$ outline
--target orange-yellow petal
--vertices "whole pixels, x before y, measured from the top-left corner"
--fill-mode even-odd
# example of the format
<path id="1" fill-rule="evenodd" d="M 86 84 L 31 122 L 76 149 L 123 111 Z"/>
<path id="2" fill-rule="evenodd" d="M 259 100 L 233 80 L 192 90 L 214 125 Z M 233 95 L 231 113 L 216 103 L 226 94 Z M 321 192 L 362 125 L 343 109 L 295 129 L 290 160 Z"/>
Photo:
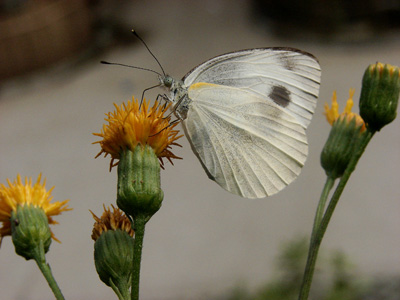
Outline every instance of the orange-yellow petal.
<path id="1" fill-rule="evenodd" d="M 119 229 L 128 233 L 132 237 L 134 236 L 134 232 L 132 228 L 131 223 L 127 216 L 118 208 L 115 208 L 112 204 L 111 207 L 113 208 L 113 212 L 111 212 L 110 208 L 106 208 L 103 204 L 104 211 L 101 217 L 97 217 L 91 210 L 92 215 L 96 222 L 95 222 L 92 233 L 92 239 L 96 241 L 100 236 L 104 232 L 110 230 L 115 230 Z"/>
<path id="2" fill-rule="evenodd" d="M 328 123 L 332 125 L 334 121 L 338 118 L 339 114 L 338 109 L 337 96 L 336 91 L 333 92 L 332 100 L 332 104 L 330 109 L 329 106 L 326 102 L 324 106 L 325 110 L 325 112 L 324 113 L 327 119 Z"/>
<path id="3" fill-rule="evenodd" d="M 119 106 L 114 103 L 115 111 L 107 113 L 106 117 L 107 124 L 104 124 L 100 133 L 92 133 L 102 138 L 102 140 L 95 142 L 100 144 L 101 150 L 96 157 L 104 153 L 105 156 L 110 155 L 112 159 L 110 166 L 110 170 L 114 165 L 114 160 L 120 158 L 120 151 L 126 149 L 132 150 L 139 144 L 143 145 L 147 144 L 151 146 L 158 158 L 162 161 L 162 157 L 165 157 L 171 161 L 171 158 L 179 158 L 169 150 L 173 144 L 179 146 L 175 141 L 183 135 L 178 135 L 179 131 L 173 128 L 179 123 L 170 123 L 171 117 L 163 115 L 171 105 L 161 105 L 157 100 L 151 108 L 145 99 L 141 106 L 135 98 Z"/>
<path id="4" fill-rule="evenodd" d="M 343 113 L 350 114 L 353 106 L 354 104 L 353 98 L 355 91 L 355 89 L 350 89 L 349 92 L 349 98 L 346 103 L 346 105 L 344 109 Z"/>
<path id="5" fill-rule="evenodd" d="M 365 122 L 363 120 L 359 115 L 351 111 L 354 104 L 353 97 L 356 89 L 349 89 L 349 98 L 346 103 L 346 105 L 342 113 L 339 114 L 339 104 L 338 106 L 336 91 L 333 92 L 331 109 L 327 103 L 325 103 L 325 111 L 324 113 L 327 119 L 328 123 L 332 125 L 337 119 L 342 118 L 340 119 L 346 118 L 348 124 L 354 117 L 357 125 L 355 126 L 360 127 L 360 131 L 362 132 L 366 130 Z"/>

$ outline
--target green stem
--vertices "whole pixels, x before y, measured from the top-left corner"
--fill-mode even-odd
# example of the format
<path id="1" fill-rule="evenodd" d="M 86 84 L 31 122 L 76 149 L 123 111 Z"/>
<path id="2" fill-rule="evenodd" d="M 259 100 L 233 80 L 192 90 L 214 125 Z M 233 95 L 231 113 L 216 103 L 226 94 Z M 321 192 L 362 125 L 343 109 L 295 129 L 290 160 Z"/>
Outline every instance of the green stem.
<path id="1" fill-rule="evenodd" d="M 138 215 L 134 218 L 133 222 L 135 234 L 134 244 L 133 263 L 132 277 L 131 286 L 131 300 L 139 300 L 139 292 L 140 274 L 141 260 L 143 245 L 144 232 L 145 232 L 146 217 L 142 215 Z"/>
<path id="2" fill-rule="evenodd" d="M 36 262 L 43 275 L 44 276 L 57 300 L 63 300 L 65 299 L 52 274 L 50 266 L 46 263 L 45 254 L 43 243 L 44 242 L 40 241 L 39 246 L 33 252 L 33 258 Z"/>
<path id="3" fill-rule="evenodd" d="M 369 142 L 372 138 L 375 132 L 367 131 L 364 136 L 360 143 L 358 150 L 353 157 L 340 180 L 338 185 L 334 193 L 326 210 L 323 218 L 321 222 L 320 227 L 316 236 L 316 240 L 320 243 L 325 233 L 327 228 L 336 206 L 343 191 L 348 181 L 358 162 Z"/>
<path id="4" fill-rule="evenodd" d="M 310 244 L 308 256 L 306 265 L 303 277 L 303 280 L 300 292 L 299 299 L 307 299 L 308 295 L 311 285 L 313 277 L 317 255 L 318 255 L 319 247 L 315 247 L 314 243 L 323 215 L 325 209 L 326 201 L 333 186 L 336 179 L 328 176 L 326 181 L 322 192 L 320 198 L 316 212 L 311 236 L 310 240 Z"/>
<path id="5" fill-rule="evenodd" d="M 316 213 L 315 217 L 314 222 L 311 239 L 314 239 L 318 228 L 319 228 L 322 219 L 324 214 L 327 199 L 332 188 L 335 182 L 335 178 L 328 176 L 325 183 L 323 190 L 321 194 Z"/>
<path id="6" fill-rule="evenodd" d="M 360 141 L 360 144 L 357 151 L 353 156 L 340 180 L 338 185 L 329 203 L 321 220 L 319 215 L 321 207 L 321 199 L 315 219 L 313 231 L 311 239 L 309 252 L 302 284 L 298 300 L 304 300 L 308 299 L 310 289 L 314 272 L 319 249 L 324 235 L 339 199 L 348 181 L 358 162 L 370 140 L 371 140 L 374 134 L 375 133 L 367 130 Z M 324 194 L 329 177 L 322 193 L 321 198 Z"/>

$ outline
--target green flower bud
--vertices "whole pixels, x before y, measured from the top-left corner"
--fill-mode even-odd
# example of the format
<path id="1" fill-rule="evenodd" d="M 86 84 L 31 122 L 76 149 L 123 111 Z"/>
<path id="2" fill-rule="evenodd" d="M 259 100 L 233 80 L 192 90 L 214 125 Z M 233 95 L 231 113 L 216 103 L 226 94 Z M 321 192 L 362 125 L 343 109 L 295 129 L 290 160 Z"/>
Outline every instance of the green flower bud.
<path id="1" fill-rule="evenodd" d="M 118 207 L 133 218 L 138 215 L 144 216 L 148 219 L 160 209 L 163 198 L 163 192 L 160 186 L 160 164 L 153 148 L 146 144 L 145 146 L 138 144 L 133 151 L 127 149 L 121 150 L 120 159 L 118 166 L 118 179 L 117 202 Z"/>
<path id="2" fill-rule="evenodd" d="M 34 258 L 37 251 L 38 247 L 44 247 L 44 252 L 47 253 L 50 247 L 52 234 L 51 233 L 48 222 L 48 217 L 42 208 L 31 205 L 24 205 L 22 206 L 18 205 L 15 211 L 11 211 L 11 230 L 12 240 L 17 254 L 23 257 L 27 260 Z"/>
<path id="3" fill-rule="evenodd" d="M 363 123 L 357 123 L 357 118 L 353 115 L 343 116 L 338 118 L 333 124 L 330 134 L 321 154 L 321 164 L 328 176 L 335 179 L 341 177 L 346 169 L 357 147 L 358 142 L 364 131 L 363 128 Z"/>
<path id="4" fill-rule="evenodd" d="M 359 105 L 360 109 L 360 114 L 366 123 L 369 130 L 374 131 L 379 131 L 381 128 L 390 123 L 396 118 L 398 101 L 400 90 L 400 83 L 399 68 L 387 64 L 378 63 L 370 65 L 365 72 L 362 82 L 362 88 Z"/>
<path id="5" fill-rule="evenodd" d="M 124 294 L 128 291 L 130 282 L 133 260 L 133 251 L 134 239 L 125 231 L 118 229 L 116 230 L 110 230 L 103 232 L 95 242 L 94 249 L 94 257 L 96 270 L 101 280 L 107 285 L 114 289 L 116 288 L 120 293 Z"/>

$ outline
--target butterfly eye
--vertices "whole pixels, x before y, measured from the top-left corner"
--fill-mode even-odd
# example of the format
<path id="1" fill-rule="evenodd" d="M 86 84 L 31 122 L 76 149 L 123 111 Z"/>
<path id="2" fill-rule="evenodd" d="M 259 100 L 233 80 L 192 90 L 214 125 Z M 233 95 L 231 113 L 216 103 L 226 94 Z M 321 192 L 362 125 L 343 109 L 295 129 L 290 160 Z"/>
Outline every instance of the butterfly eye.
<path id="1" fill-rule="evenodd" d="M 167 75 L 166 75 L 163 80 L 163 82 L 164 86 L 168 88 L 172 86 L 173 82 L 173 78 L 171 76 Z"/>

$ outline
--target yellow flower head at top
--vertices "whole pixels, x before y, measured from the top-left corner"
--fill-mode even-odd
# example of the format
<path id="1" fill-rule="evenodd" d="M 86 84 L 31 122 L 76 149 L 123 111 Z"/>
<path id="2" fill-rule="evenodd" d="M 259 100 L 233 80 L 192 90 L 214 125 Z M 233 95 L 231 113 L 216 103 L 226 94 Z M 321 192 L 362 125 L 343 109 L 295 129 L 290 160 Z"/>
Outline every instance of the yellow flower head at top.
<path id="1" fill-rule="evenodd" d="M 178 136 L 179 130 L 173 130 L 177 123 L 170 125 L 170 116 L 164 118 L 163 114 L 171 105 L 161 105 L 157 100 L 151 108 L 145 99 L 140 107 L 138 100 L 133 98 L 131 102 L 124 103 L 120 106 L 114 104 L 116 111 L 106 113 L 108 125 L 104 124 L 101 133 L 92 133 L 103 139 L 92 144 L 99 143 L 102 149 L 96 157 L 104 153 L 111 156 L 110 169 L 117 164 L 113 164 L 113 161 L 120 158 L 120 151 L 126 149 L 133 150 L 139 144 L 152 146 L 151 147 L 163 165 L 162 157 L 166 157 L 172 164 L 171 158 L 180 159 L 170 151 L 171 145 L 181 146 L 174 142 L 183 135 Z"/>
<path id="2" fill-rule="evenodd" d="M 350 88 L 349 93 L 349 98 L 343 111 L 340 115 L 339 112 L 339 106 L 337 102 L 337 98 L 336 91 L 333 92 L 332 100 L 332 104 L 331 109 L 326 102 L 324 107 L 325 111 L 324 113 L 329 124 L 333 125 L 336 120 L 346 118 L 347 122 L 348 123 L 355 118 L 356 125 L 357 127 L 361 126 L 360 131 L 363 132 L 366 130 L 365 123 L 361 117 L 357 114 L 351 111 L 354 104 L 353 99 L 354 94 L 355 90 Z"/>
<path id="3" fill-rule="evenodd" d="M 7 187 L 0 183 L 0 221 L 3 225 L 0 229 L 0 245 L 2 237 L 9 235 L 11 235 L 11 215 L 13 211 L 15 212 L 19 206 L 31 205 L 42 209 L 46 215 L 49 224 L 59 224 L 51 218 L 52 216 L 59 215 L 64 211 L 73 210 L 66 205 L 69 200 L 65 200 L 61 202 L 49 203 L 52 199 L 51 193 L 54 187 L 47 191 L 45 187 L 46 179 L 41 185 L 41 174 L 39 174 L 37 181 L 33 186 L 32 183 L 32 179 L 25 178 L 25 184 L 22 183 L 21 177 L 18 173 L 17 179 L 13 183 L 7 179 L 9 187 Z M 57 241 L 57 240 L 52 233 L 52 238 Z"/>

